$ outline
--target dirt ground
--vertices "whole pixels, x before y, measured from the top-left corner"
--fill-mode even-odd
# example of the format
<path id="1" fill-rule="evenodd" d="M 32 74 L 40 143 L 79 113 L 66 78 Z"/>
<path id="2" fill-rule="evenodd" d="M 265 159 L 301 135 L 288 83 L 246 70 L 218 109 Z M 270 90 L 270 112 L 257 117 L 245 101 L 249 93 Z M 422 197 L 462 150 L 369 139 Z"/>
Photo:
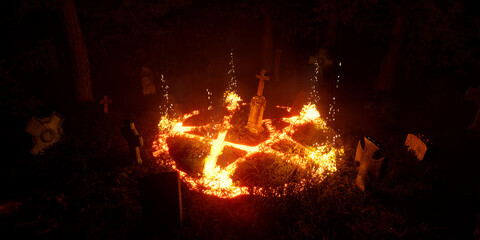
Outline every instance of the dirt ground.
<path id="1" fill-rule="evenodd" d="M 401 95 L 385 96 L 357 92 L 354 85 L 346 86 L 338 95 L 340 112 L 332 126 L 340 129 L 346 156 L 338 161 L 338 171 L 321 183 L 308 185 L 304 191 L 280 197 L 241 196 L 233 199 L 221 199 L 190 190 L 182 182 L 182 193 L 184 217 L 181 227 L 168 232 L 148 233 L 143 226 L 138 181 L 147 174 L 168 171 L 167 167 L 161 166 L 153 156 L 151 147 L 157 131 L 156 125 L 160 117 L 156 104 L 145 101 L 133 106 L 121 108 L 113 104 L 107 116 L 98 105 L 78 106 L 61 112 L 65 118 L 62 141 L 41 156 L 35 157 L 27 153 L 30 147 L 29 136 L 25 133 L 7 144 L 12 154 L 3 157 L 0 219 L 2 236 L 31 238 L 118 239 L 133 238 L 212 239 L 413 239 L 478 239 L 480 204 L 478 169 L 480 134 L 465 130 L 473 119 L 477 107 L 464 101 L 461 91 L 432 91 L 423 98 L 413 99 Z M 389 161 L 385 176 L 368 191 L 362 193 L 354 186 L 358 165 L 353 161 L 358 140 L 363 136 L 371 136 L 383 144 Z M 127 144 L 119 131 L 126 118 L 132 120 L 145 141 L 142 166 L 129 158 Z M 432 157 L 420 162 L 404 149 L 403 143 L 408 133 L 423 133 L 433 141 Z M 21 129 L 25 119 L 12 119 L 13 129 Z"/>

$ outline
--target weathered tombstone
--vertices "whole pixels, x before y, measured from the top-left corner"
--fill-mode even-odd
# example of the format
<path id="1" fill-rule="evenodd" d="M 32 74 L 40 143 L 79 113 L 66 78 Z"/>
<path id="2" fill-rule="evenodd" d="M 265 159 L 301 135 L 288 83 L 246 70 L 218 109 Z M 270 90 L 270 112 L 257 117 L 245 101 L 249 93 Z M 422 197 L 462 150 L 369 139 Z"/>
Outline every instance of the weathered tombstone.
<path id="1" fill-rule="evenodd" d="M 162 232 L 165 231 L 172 230 L 180 225 L 183 217 L 182 210 L 182 204 L 180 180 L 178 172 L 169 172 L 157 174 L 150 174 L 141 179 L 139 183 L 142 211 L 143 224 L 150 230 Z"/>
<path id="2" fill-rule="evenodd" d="M 32 135 L 33 148 L 30 151 L 32 155 L 43 154 L 45 150 L 53 145 L 60 140 L 63 131 L 62 128 L 62 124 L 64 119 L 59 113 L 53 112 L 50 117 L 40 119 L 34 116 L 30 119 L 26 125 L 25 130 L 28 133 Z"/>
<path id="3" fill-rule="evenodd" d="M 468 101 L 473 101 L 479 108 L 477 111 L 474 121 L 469 127 L 468 129 L 480 132 L 480 88 L 469 88 L 466 93 L 465 95 L 465 99 Z"/>
<path id="4" fill-rule="evenodd" d="M 430 140 L 429 140 L 422 135 L 420 135 L 408 134 L 406 139 L 404 145 L 408 147 L 408 151 L 410 151 L 414 153 L 417 159 L 421 161 L 429 154 L 431 150 L 430 146 L 431 144 Z"/>
<path id="5" fill-rule="evenodd" d="M 156 90 L 155 83 L 154 79 L 155 79 L 153 72 L 147 67 L 142 67 L 141 72 L 141 78 L 143 94 L 145 96 L 151 95 L 155 94 Z"/>
<path id="6" fill-rule="evenodd" d="M 125 120 L 124 125 L 121 129 L 122 136 L 125 138 L 128 144 L 132 157 L 136 159 L 139 164 L 142 164 L 141 154 L 140 152 L 140 148 L 143 147 L 143 137 L 139 135 L 138 131 L 137 131 L 133 122 L 129 120 Z"/>
<path id="7" fill-rule="evenodd" d="M 112 100 L 111 99 L 107 99 L 109 98 L 105 95 L 103 99 L 99 101 L 99 103 L 104 105 L 104 113 L 107 114 L 108 114 L 108 104 L 112 103 Z"/>
<path id="8" fill-rule="evenodd" d="M 360 165 L 356 180 L 356 186 L 363 191 L 369 186 L 371 182 L 378 181 L 380 180 L 382 176 L 386 166 L 386 159 L 382 156 L 383 152 L 383 147 L 370 137 L 363 137 L 359 142 L 357 146 L 356 152 L 355 161 L 360 162 Z"/>
<path id="9" fill-rule="evenodd" d="M 259 83 L 256 96 L 252 97 L 250 104 L 250 109 L 249 116 L 247 124 L 247 129 L 254 133 L 258 133 L 262 131 L 262 123 L 263 115 L 265 108 L 266 104 L 266 100 L 263 95 L 264 81 L 268 81 L 270 77 L 265 76 L 266 70 L 262 69 L 260 74 L 255 75 L 259 79 Z"/>

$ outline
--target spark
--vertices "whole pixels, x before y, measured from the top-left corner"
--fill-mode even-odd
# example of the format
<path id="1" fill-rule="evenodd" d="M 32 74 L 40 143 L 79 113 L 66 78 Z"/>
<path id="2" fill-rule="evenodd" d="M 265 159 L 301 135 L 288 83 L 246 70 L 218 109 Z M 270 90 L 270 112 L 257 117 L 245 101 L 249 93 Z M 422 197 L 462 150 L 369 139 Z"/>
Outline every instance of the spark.
<path id="1" fill-rule="evenodd" d="M 308 163 L 311 162 L 316 166 L 313 176 L 320 177 L 336 171 L 336 161 L 338 157 L 344 155 L 343 148 L 335 148 L 329 145 L 317 145 L 313 148 L 304 146 L 296 142 L 292 139 L 292 135 L 295 131 L 295 128 L 303 124 L 312 123 L 324 130 L 328 130 L 326 123 L 321 117 L 314 104 L 306 104 L 299 115 L 288 117 L 281 119 L 289 125 L 281 130 L 276 130 L 270 119 L 263 119 L 264 123 L 270 133 L 270 137 L 265 141 L 255 146 L 249 146 L 241 144 L 229 142 L 225 140 L 226 135 L 232 126 L 230 122 L 235 111 L 239 109 L 238 104 L 241 99 L 236 93 L 227 91 L 224 95 L 225 97 L 225 106 L 228 112 L 223 118 L 222 122 L 215 125 L 217 129 L 223 129 L 219 133 L 216 139 L 211 139 L 211 136 L 203 137 L 190 133 L 195 127 L 184 126 L 181 120 L 162 118 L 159 124 L 159 133 L 154 144 L 154 156 L 158 158 L 162 157 L 167 159 L 165 163 L 180 173 L 181 178 L 188 184 L 191 189 L 200 190 L 207 194 L 214 195 L 223 198 L 229 198 L 244 194 L 248 194 L 248 188 L 235 185 L 230 177 L 234 174 L 238 164 L 245 161 L 254 154 L 260 152 L 271 154 L 281 157 L 287 162 L 295 164 L 303 169 L 308 169 L 312 167 Z M 205 159 L 205 164 L 201 176 L 197 177 L 193 177 L 178 169 L 175 162 L 168 154 L 168 146 L 166 139 L 172 136 L 182 136 L 210 143 L 212 146 L 208 155 Z M 245 151 L 246 155 L 237 159 L 227 166 L 222 169 L 217 165 L 217 161 L 223 150 L 227 146 Z M 304 150 L 305 156 L 287 154 L 273 149 L 272 146 L 280 141 L 287 141 Z M 195 112 L 184 115 L 183 120 L 200 113 L 196 110 Z M 290 107 L 277 106 L 290 111 Z"/>

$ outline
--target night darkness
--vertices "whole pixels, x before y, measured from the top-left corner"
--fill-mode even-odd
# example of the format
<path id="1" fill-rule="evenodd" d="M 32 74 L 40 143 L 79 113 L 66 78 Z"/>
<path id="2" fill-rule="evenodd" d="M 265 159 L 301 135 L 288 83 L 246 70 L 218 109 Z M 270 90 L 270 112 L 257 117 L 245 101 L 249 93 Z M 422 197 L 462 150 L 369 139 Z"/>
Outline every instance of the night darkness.
<path id="1" fill-rule="evenodd" d="M 3 154 L 0 170 L 2 189 L 0 196 L 0 238 L 93 239 L 457 239 L 480 239 L 480 47 L 480 4 L 472 0 L 435 1 L 431 0 L 310 0 L 306 1 L 132 0 L 117 1 L 69 0 L 27 0 L 0 2 L 0 106 Z M 192 186 L 188 179 L 207 179 L 212 174 L 207 171 L 209 159 L 214 159 L 219 171 L 228 172 L 229 183 L 246 192 L 233 196 L 210 194 L 207 185 Z M 314 159 L 321 146 L 336 153 L 335 166 L 316 176 L 316 169 L 327 164 L 312 161 L 312 165 L 300 165 L 297 160 Z M 325 121 L 291 122 L 308 102 L 313 104 Z M 234 111 L 223 105 L 226 90 L 233 91 L 244 100 Z M 408 133 L 416 144 L 427 147 L 421 161 L 405 144 Z M 188 129 L 168 128 L 159 125 L 160 119 L 181 120 Z M 258 96 L 259 75 L 263 68 L 269 78 Z M 380 147 L 362 158 L 357 145 L 365 149 Z M 36 154 L 32 141 L 49 146 Z M 183 220 L 178 222 L 178 198 L 180 191 Z M 197 109 L 199 113 L 185 120 L 181 117 Z M 214 143 L 220 139 L 223 146 L 216 154 Z M 107 110 L 102 103 L 105 95 L 110 101 Z M 180 185 L 172 173 L 180 172 Z M 267 105 L 261 107 L 263 96 Z"/>

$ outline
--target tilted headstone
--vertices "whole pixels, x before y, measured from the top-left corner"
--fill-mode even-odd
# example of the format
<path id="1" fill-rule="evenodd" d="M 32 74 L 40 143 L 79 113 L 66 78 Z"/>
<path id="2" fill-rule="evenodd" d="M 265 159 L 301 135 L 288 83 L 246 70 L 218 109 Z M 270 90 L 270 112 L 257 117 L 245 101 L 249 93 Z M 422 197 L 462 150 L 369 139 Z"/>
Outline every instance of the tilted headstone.
<path id="1" fill-rule="evenodd" d="M 477 111 L 474 121 L 469 127 L 470 130 L 472 130 L 480 132 L 480 88 L 469 88 L 466 93 L 465 95 L 465 99 L 468 101 L 473 101 L 479 108 Z"/>
<path id="2" fill-rule="evenodd" d="M 130 150 L 130 154 L 136 159 L 139 164 L 142 164 L 141 154 L 140 152 L 140 148 L 143 147 L 143 138 L 138 132 L 135 127 L 134 123 L 129 120 L 125 120 L 124 125 L 121 129 L 122 136 L 125 138 L 128 144 Z"/>
<path id="3" fill-rule="evenodd" d="M 108 114 L 108 104 L 112 103 L 112 100 L 111 99 L 107 99 L 109 98 L 105 95 L 103 99 L 99 101 L 99 103 L 104 105 L 104 113 L 107 114 Z"/>
<path id="4" fill-rule="evenodd" d="M 266 70 L 262 69 L 260 74 L 255 75 L 259 79 L 259 83 L 256 96 L 252 97 L 250 104 L 250 110 L 247 124 L 246 128 L 252 132 L 257 133 L 262 132 L 262 125 L 263 115 L 265 108 L 266 104 L 266 100 L 264 96 L 263 97 L 264 82 L 269 80 L 269 76 L 265 76 Z"/>
<path id="5" fill-rule="evenodd" d="M 422 135 L 420 135 L 408 134 L 406 139 L 404 145 L 408 147 L 408 151 L 410 151 L 414 153 L 417 159 L 421 161 L 430 153 L 431 149 L 431 144 L 430 140 L 429 140 Z"/>
<path id="6" fill-rule="evenodd" d="M 356 180 L 356 186 L 363 191 L 369 186 L 371 182 L 378 181 L 380 180 L 382 176 L 386 166 L 386 162 L 384 157 L 382 156 L 383 152 L 383 147 L 379 144 L 373 139 L 369 137 L 363 137 L 359 142 L 357 146 L 356 152 L 355 161 L 360 162 L 360 165 Z"/>
<path id="7" fill-rule="evenodd" d="M 176 172 L 170 172 L 155 174 L 150 174 L 143 178 L 139 182 L 142 211 L 143 224 L 150 230 L 157 231 L 173 230 L 172 229 L 179 226 L 182 221 L 183 216 L 182 209 L 181 186 L 180 184 L 179 173 L 175 171 Z"/>
<path id="8" fill-rule="evenodd" d="M 39 154 L 43 154 L 45 150 L 53 145 L 59 141 L 63 132 L 62 128 L 62 124 L 64 119 L 59 113 L 53 112 L 50 117 L 40 119 L 34 116 L 30 119 L 26 125 L 25 130 L 28 133 L 32 135 L 32 139 L 33 145 L 32 149 L 30 150 L 31 154 L 36 156 Z"/>
<path id="9" fill-rule="evenodd" d="M 147 67 L 142 67 L 141 72 L 141 79 L 143 94 L 145 96 L 152 95 L 156 93 L 155 80 L 154 82 L 155 77 L 152 71 Z"/>

